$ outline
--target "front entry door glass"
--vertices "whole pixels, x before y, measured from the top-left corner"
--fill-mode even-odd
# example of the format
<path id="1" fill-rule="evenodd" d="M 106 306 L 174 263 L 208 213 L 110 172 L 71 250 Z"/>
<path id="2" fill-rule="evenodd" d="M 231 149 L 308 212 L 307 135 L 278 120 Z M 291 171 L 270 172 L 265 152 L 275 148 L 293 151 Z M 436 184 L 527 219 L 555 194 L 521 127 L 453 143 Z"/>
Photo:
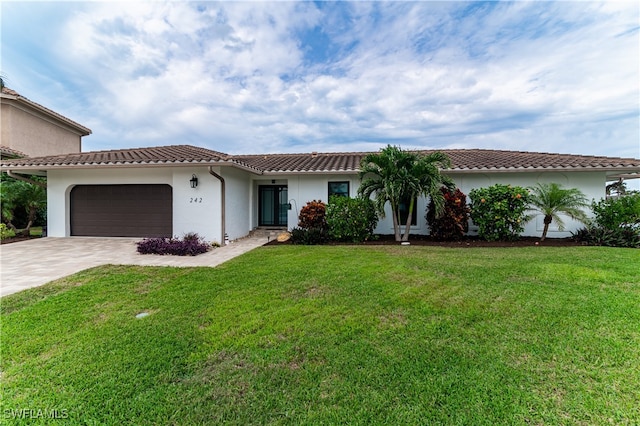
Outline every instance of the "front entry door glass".
<path id="1" fill-rule="evenodd" d="M 259 226 L 287 226 L 288 206 L 287 185 L 266 185 L 259 187 Z"/>

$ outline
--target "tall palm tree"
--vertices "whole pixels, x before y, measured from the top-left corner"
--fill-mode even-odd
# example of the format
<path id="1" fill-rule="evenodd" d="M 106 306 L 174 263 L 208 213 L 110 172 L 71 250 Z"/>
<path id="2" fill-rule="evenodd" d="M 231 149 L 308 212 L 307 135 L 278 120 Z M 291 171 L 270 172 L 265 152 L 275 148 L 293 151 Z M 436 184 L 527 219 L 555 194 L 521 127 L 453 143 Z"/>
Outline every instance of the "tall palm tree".
<path id="1" fill-rule="evenodd" d="M 434 201 L 438 215 L 443 210 L 444 202 L 440 187 L 444 185 L 452 187 L 452 182 L 448 177 L 441 174 L 440 169 L 450 167 L 450 160 L 446 155 L 440 152 L 434 152 L 427 155 L 402 150 L 398 147 L 389 145 L 378 153 L 370 154 L 362 158 L 359 176 L 362 181 L 359 191 L 360 195 L 368 198 L 374 195 L 374 204 L 379 215 L 384 218 L 386 202 L 390 202 L 395 237 L 396 241 L 408 241 L 410 232 L 412 214 L 415 207 L 415 198 L 421 195 L 430 196 Z M 404 200 L 409 200 L 405 229 L 401 236 L 401 228 L 400 206 Z"/>
<path id="2" fill-rule="evenodd" d="M 563 213 L 573 219 L 583 222 L 587 221 L 587 215 L 580 209 L 588 206 L 587 199 L 585 195 L 577 188 L 566 189 L 556 183 L 551 183 L 545 184 L 539 183 L 534 187 L 530 187 L 531 195 L 530 202 L 530 206 L 544 215 L 544 226 L 541 241 L 545 240 L 548 230 L 550 224 L 554 221 L 558 224 L 558 230 L 564 230 L 564 223 L 559 214 Z"/>

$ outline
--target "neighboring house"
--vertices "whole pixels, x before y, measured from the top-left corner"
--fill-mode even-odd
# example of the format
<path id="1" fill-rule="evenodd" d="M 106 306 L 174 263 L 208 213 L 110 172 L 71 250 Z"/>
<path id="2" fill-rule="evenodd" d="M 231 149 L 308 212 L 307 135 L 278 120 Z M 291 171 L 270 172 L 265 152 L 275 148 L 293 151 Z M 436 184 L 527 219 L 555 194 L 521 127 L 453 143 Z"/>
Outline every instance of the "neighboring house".
<path id="1" fill-rule="evenodd" d="M 2 170 L 26 175 L 46 173 L 48 185 L 48 235 L 54 237 L 81 236 L 181 236 L 189 232 L 196 232 L 207 240 L 222 242 L 226 233 L 231 240 L 243 237 L 257 227 L 293 228 L 297 226 L 299 210 L 310 200 L 327 201 L 331 193 L 356 197 L 359 184 L 358 171 L 361 159 L 368 153 L 318 153 L 294 154 L 232 155 L 192 146 L 180 145 L 149 148 L 89 152 L 2 161 Z M 441 150 L 452 159 L 452 168 L 445 171 L 463 192 L 497 183 L 531 186 L 538 182 L 556 182 L 566 187 L 577 187 L 591 200 L 604 198 L 606 181 L 617 179 L 617 175 L 637 176 L 640 172 L 640 159 L 490 150 Z M 416 221 L 411 232 L 415 234 L 429 234 L 424 216 L 428 200 L 418 199 Z M 542 216 L 538 216 L 527 225 L 524 235 L 540 236 L 543 225 Z M 568 220 L 565 233 L 551 227 L 548 237 L 565 237 L 578 227 L 578 223 Z M 391 219 L 388 214 L 378 225 L 376 233 L 393 234 Z"/>
<path id="2" fill-rule="evenodd" d="M 0 154 L 2 158 L 14 158 L 20 156 L 38 157 L 43 156 L 81 152 L 81 137 L 91 134 L 91 130 L 47 108 L 24 97 L 7 87 L 3 87 L 0 93 Z"/>

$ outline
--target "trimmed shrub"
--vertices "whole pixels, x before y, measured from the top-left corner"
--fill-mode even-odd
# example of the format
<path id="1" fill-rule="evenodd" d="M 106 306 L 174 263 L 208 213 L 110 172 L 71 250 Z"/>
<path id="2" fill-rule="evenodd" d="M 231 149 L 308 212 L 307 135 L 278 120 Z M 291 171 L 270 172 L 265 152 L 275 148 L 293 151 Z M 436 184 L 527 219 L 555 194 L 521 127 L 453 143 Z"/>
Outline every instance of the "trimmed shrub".
<path id="1" fill-rule="evenodd" d="M 326 210 L 327 215 L 326 219 L 330 238 L 337 241 L 360 242 L 366 241 L 372 238 L 373 232 L 377 225 L 378 217 L 373 202 L 367 198 L 354 198 L 333 196 L 331 198 Z"/>
<path id="2" fill-rule="evenodd" d="M 435 213 L 435 206 L 433 200 L 429 204 L 426 216 L 425 216 L 430 229 L 430 233 L 433 238 L 437 240 L 452 240 L 456 241 L 462 239 L 468 231 L 468 223 L 470 210 L 466 202 L 466 195 L 457 188 L 453 190 L 443 186 L 441 189 L 444 199 L 444 210 L 442 215 L 437 217 Z"/>
<path id="3" fill-rule="evenodd" d="M 210 246 L 205 242 L 195 233 L 188 233 L 182 240 L 173 238 L 159 237 L 161 238 L 147 238 L 137 243 L 137 249 L 138 253 L 143 254 L 173 255 L 182 256 L 195 256 L 207 252 Z"/>
<path id="4" fill-rule="evenodd" d="M 528 189 L 518 186 L 497 184 L 490 187 L 474 189 L 469 194 L 471 201 L 471 208 L 470 217 L 479 228 L 479 236 L 489 241 L 495 241 L 504 240 L 508 241 L 517 239 L 524 229 L 524 224 L 532 218 L 524 213 L 528 210 L 529 198 Z"/>

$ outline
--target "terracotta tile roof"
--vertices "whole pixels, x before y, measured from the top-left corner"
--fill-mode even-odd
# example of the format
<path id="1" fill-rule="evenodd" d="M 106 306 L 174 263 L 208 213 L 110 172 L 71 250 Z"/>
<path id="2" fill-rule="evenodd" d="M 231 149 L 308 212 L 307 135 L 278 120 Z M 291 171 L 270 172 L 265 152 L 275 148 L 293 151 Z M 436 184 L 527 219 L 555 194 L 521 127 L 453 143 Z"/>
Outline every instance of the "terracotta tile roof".
<path id="1" fill-rule="evenodd" d="M 179 165 L 192 164 L 215 165 L 225 164 L 246 169 L 258 174 L 315 173 L 356 173 L 359 169 L 360 162 L 367 152 L 242 155 L 231 155 L 203 148 L 188 145 L 160 146 L 159 147 L 88 152 L 36 158 L 26 158 L 1 161 L 3 169 L 38 169 L 113 166 Z M 471 149 L 456 149 L 452 150 L 440 150 L 449 156 L 452 162 L 451 172 L 477 172 L 564 170 L 591 170 L 616 171 L 620 173 L 640 173 L 640 159 L 515 151 Z M 434 151 L 419 151 L 426 154 Z"/>
<path id="2" fill-rule="evenodd" d="M 563 170 L 588 169 L 618 170 L 631 168 L 640 172 L 640 159 L 636 159 L 609 157 L 529 152 L 473 149 L 455 149 L 453 150 L 440 150 L 448 155 L 452 163 L 451 171 L 461 172 L 472 171 L 546 170 L 553 169 Z M 369 153 L 344 153 L 277 154 L 233 156 L 233 159 L 255 167 L 269 173 L 304 172 L 358 172 L 361 159 Z M 418 151 L 425 154 L 434 151 Z"/>
<path id="3" fill-rule="evenodd" d="M 88 128 L 54 111 L 28 99 L 17 92 L 4 86 L 1 91 L 2 98 L 8 99 L 28 105 L 33 108 L 58 119 L 60 121 L 77 130 L 82 136 L 86 136 L 92 133 L 91 129 Z"/>
<path id="4" fill-rule="evenodd" d="M 234 160 L 254 167 L 267 172 L 340 172 L 338 171 L 353 172 L 359 170 L 360 161 L 368 153 L 358 153 L 354 152 L 346 153 L 317 153 L 298 154 L 275 154 L 253 155 L 237 155 L 233 156 Z"/>
<path id="5" fill-rule="evenodd" d="M 74 153 L 43 157 L 26 158 L 2 161 L 3 168 L 13 167 L 18 168 L 39 168 L 44 169 L 69 166 L 81 167 L 155 165 L 168 165 L 202 163 L 206 164 L 211 163 L 227 162 L 232 159 L 229 155 L 203 148 L 187 145 L 175 145 L 158 147 Z"/>
<path id="6" fill-rule="evenodd" d="M 26 157 L 28 156 L 24 153 L 6 146 L 0 146 L 0 157 L 5 158 L 15 158 Z"/>
<path id="7" fill-rule="evenodd" d="M 472 149 L 468 150 L 443 150 L 451 159 L 453 168 L 461 171 L 466 170 L 525 170 L 530 169 L 534 170 L 541 169 L 606 169 L 623 167 L 640 168 L 640 159 L 599 156 L 595 156 L 549 153 L 514 151 Z"/>

